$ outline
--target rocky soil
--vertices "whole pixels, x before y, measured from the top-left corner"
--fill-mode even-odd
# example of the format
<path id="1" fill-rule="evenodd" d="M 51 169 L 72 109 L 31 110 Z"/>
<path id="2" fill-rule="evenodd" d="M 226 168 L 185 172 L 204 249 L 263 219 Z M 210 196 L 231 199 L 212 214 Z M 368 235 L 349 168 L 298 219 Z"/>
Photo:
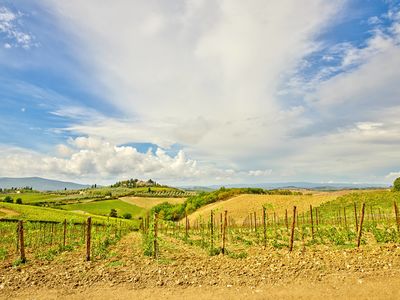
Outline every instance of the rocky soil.
<path id="1" fill-rule="evenodd" d="M 160 247 L 160 258 L 156 260 L 143 256 L 141 245 L 141 237 L 139 233 L 131 233 L 123 238 L 118 245 L 111 248 L 106 258 L 85 263 L 83 251 L 64 252 L 52 261 L 32 260 L 25 264 L 14 267 L 10 261 L 0 262 L 0 299 L 21 298 L 31 299 L 76 298 L 93 298 L 100 299 L 119 298 L 179 298 L 196 299 L 223 298 L 236 299 L 245 297 L 249 299 L 282 298 L 371 298 L 393 299 L 400 298 L 400 249 L 397 245 L 367 246 L 360 249 L 334 249 L 326 247 L 299 249 L 290 254 L 286 249 L 249 249 L 249 256 L 240 260 L 220 255 L 210 257 L 202 250 L 189 246 L 178 240 L 164 237 Z"/>

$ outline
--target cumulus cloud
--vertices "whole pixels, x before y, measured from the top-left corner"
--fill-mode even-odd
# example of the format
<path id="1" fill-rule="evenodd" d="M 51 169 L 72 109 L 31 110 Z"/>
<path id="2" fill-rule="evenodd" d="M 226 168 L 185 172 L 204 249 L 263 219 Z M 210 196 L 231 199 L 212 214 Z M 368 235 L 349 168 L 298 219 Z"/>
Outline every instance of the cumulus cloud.
<path id="1" fill-rule="evenodd" d="M 123 179 L 130 178 L 152 178 L 167 183 L 199 182 L 210 180 L 237 180 L 243 171 L 229 169 L 223 170 L 208 164 L 199 165 L 197 161 L 187 158 L 185 153 L 181 150 L 174 156 L 168 155 L 165 150 L 158 148 L 153 153 L 150 149 L 144 153 L 139 152 L 136 148 L 129 146 L 118 146 L 104 140 L 93 137 L 78 137 L 74 139 L 69 139 L 67 144 L 57 145 L 55 155 L 43 154 L 18 148 L 10 148 L 4 147 L 0 148 L 0 173 L 6 176 L 32 176 L 41 175 L 61 177 L 81 181 L 93 181 L 99 179 L 103 182 L 109 183 L 119 178 Z M 261 176 L 260 170 L 249 176 Z"/>
<path id="2" fill-rule="evenodd" d="M 178 180 L 254 180 L 258 179 L 340 181 L 382 181 L 390 171 L 399 167 L 400 155 L 396 147 L 400 146 L 399 116 L 400 74 L 400 15 L 397 10 L 369 20 L 370 36 L 361 45 L 350 42 L 326 45 L 319 38 L 345 8 L 346 1 L 308 0 L 304 2 L 289 1 L 173 1 L 121 1 L 111 4 L 94 0 L 80 1 L 43 0 L 69 35 L 71 50 L 86 69 L 91 70 L 96 85 L 110 105 L 121 113 L 118 117 L 84 107 L 65 105 L 52 110 L 52 115 L 70 120 L 69 124 L 57 131 L 79 137 L 58 146 L 56 157 L 28 152 L 21 153 L 26 160 L 33 156 L 39 163 L 34 168 L 38 172 L 62 170 L 65 176 L 109 177 L 118 176 L 142 176 Z M 161 147 L 154 152 L 140 153 L 133 147 L 121 145 L 134 142 L 155 144 Z M 310 55 L 321 53 L 321 64 L 311 76 L 304 71 L 312 65 Z M 15 156 L 9 169 L 2 167 L 4 172 L 26 167 Z M 183 150 L 172 157 L 164 152 L 177 143 Z"/>
<path id="3" fill-rule="evenodd" d="M 218 161 L 232 161 L 265 152 L 279 142 L 281 136 L 286 134 L 287 127 L 301 126 L 302 120 L 282 117 L 293 109 L 281 104 L 276 96 L 277 88 L 291 70 L 295 69 L 303 57 L 318 48 L 315 39 L 329 23 L 342 6 L 344 1 L 309 0 L 305 4 L 286 0 L 277 2 L 255 1 L 175 1 L 173 5 L 169 2 L 159 1 L 124 1 L 111 5 L 94 1 L 48 1 L 50 5 L 63 26 L 70 32 L 76 46 L 76 55 L 81 58 L 83 64 L 94 70 L 93 75 L 106 90 L 105 94 L 111 103 L 123 112 L 122 120 L 101 120 L 96 123 L 82 122 L 68 128 L 89 135 L 98 134 L 111 123 L 118 128 L 131 128 L 139 140 L 145 138 L 150 142 L 166 146 L 177 143 L 187 146 L 187 152 L 196 157 Z M 265 138 L 271 142 L 264 143 Z M 293 121 L 290 126 L 288 119 Z"/>

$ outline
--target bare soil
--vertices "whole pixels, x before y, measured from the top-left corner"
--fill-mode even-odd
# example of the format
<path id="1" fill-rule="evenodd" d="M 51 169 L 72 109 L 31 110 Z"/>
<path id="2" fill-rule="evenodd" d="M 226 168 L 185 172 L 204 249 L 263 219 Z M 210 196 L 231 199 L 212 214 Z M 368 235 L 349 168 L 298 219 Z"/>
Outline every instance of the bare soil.
<path id="1" fill-rule="evenodd" d="M 203 250 L 189 246 L 178 240 L 164 237 L 160 245 L 160 256 L 158 260 L 143 256 L 141 246 L 141 237 L 139 233 L 131 233 L 110 249 L 107 258 L 91 262 L 85 262 L 83 250 L 62 253 L 52 261 L 30 260 L 27 264 L 13 267 L 10 261 L 0 262 L 0 299 L 111 299 L 177 299 L 265 299 L 325 299 L 400 299 L 400 249 L 397 245 L 369 246 L 359 249 L 335 249 L 324 247 L 297 249 L 292 253 L 288 253 L 286 249 L 260 248 L 251 248 L 249 257 L 242 259 L 236 259 L 221 255 L 209 257 Z"/>
<path id="2" fill-rule="evenodd" d="M 3 215 L 7 217 L 18 216 L 19 214 L 19 213 L 13 210 L 12 210 L 5 208 L 0 207 L 0 218 L 2 214 Z"/>

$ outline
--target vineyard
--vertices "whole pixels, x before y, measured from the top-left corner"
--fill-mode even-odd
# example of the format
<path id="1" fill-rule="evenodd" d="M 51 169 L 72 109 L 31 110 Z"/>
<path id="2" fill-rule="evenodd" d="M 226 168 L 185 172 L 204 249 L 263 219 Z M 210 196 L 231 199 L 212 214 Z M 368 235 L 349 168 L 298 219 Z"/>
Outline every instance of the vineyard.
<path id="1" fill-rule="evenodd" d="M 26 221 L 11 219 L 0 219 L 0 234 L 1 238 L 0 247 L 0 260 L 7 260 L 12 259 L 15 266 L 28 260 L 39 259 L 52 260 L 54 257 L 62 252 L 75 250 L 85 246 L 86 250 L 86 260 L 97 259 L 101 259 L 106 253 L 107 247 L 116 243 L 123 236 L 134 229 L 133 224 L 117 220 L 105 222 L 93 222 L 91 216 L 84 223 L 74 222 L 69 222 L 65 219 L 63 222 L 51 221 Z"/>
<path id="2" fill-rule="evenodd" d="M 186 215 L 184 219 L 178 222 L 166 221 L 161 214 L 156 213 L 144 219 L 141 225 L 141 229 L 143 233 L 146 253 L 157 257 L 158 243 L 163 237 L 167 237 L 181 240 L 188 244 L 206 250 L 210 255 L 225 254 L 236 258 L 247 257 L 249 248 L 260 247 L 264 249 L 268 247 L 282 249 L 286 248 L 291 252 L 294 248 L 303 249 L 307 247 L 323 245 L 331 247 L 348 248 L 353 248 L 369 244 L 400 243 L 400 217 L 398 207 L 399 197 L 397 193 L 386 192 L 364 193 L 353 193 L 322 204 L 318 207 L 308 206 L 308 210 L 300 212 L 296 205 L 280 214 L 269 209 L 267 204 L 249 213 L 239 221 L 231 217 L 228 210 L 211 210 L 207 218 L 202 215 L 195 219 L 191 218 Z M 304 207 L 304 203 L 300 204 Z"/>
<path id="3" fill-rule="evenodd" d="M 176 221 L 169 220 L 154 204 L 159 202 L 152 198 L 128 198 L 123 200 L 139 203 L 149 201 L 146 212 L 137 220 L 80 214 L 69 211 L 34 206 L 3 203 L 2 212 L 10 219 L 0 219 L 0 287 L 6 296 L 21 295 L 21 291 L 31 292 L 34 286 L 41 289 L 50 287 L 59 289 L 62 296 L 69 297 L 70 290 L 94 292 L 93 285 L 123 287 L 122 291 L 149 289 L 153 292 L 143 298 L 152 298 L 155 287 L 163 293 L 170 289 L 180 293 L 189 288 L 197 288 L 194 293 L 203 292 L 202 287 L 221 288 L 221 297 L 227 296 L 230 288 L 236 286 L 232 293 L 242 288 L 270 290 L 271 285 L 291 284 L 296 282 L 313 286 L 322 280 L 333 286 L 343 286 L 343 280 L 338 278 L 348 278 L 347 284 L 350 288 L 354 282 L 362 282 L 367 278 L 375 279 L 378 271 L 392 280 L 400 275 L 400 236 L 399 193 L 386 191 L 350 192 L 306 195 L 258 194 L 238 194 L 234 190 L 233 197 L 210 203 Z M 179 206 L 191 203 L 183 199 L 170 203 Z M 397 289 L 390 288 L 386 292 L 395 293 Z M 136 292 L 126 298 L 139 297 Z M 100 291 L 95 297 L 105 298 Z M 11 216 L 11 210 L 20 214 Z M 235 207 L 238 198 L 241 205 Z M 161 203 L 158 208 L 167 207 Z M 397 286 L 395 280 L 391 286 Z"/>

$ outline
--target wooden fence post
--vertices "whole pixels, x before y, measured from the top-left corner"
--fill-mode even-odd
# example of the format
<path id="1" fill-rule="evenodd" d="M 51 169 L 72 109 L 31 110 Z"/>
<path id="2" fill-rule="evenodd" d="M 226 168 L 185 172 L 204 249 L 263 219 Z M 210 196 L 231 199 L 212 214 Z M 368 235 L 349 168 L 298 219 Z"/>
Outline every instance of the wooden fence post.
<path id="1" fill-rule="evenodd" d="M 17 254 L 19 252 L 20 236 L 20 222 L 17 223 L 16 234 L 16 250 Z"/>
<path id="2" fill-rule="evenodd" d="M 363 222 L 364 220 L 365 207 L 365 203 L 363 203 L 362 208 L 360 219 L 359 229 L 358 234 L 357 247 L 361 246 L 360 245 L 362 233 Z"/>
<path id="3" fill-rule="evenodd" d="M 399 218 L 399 216 L 400 218 L 397 204 L 394 200 L 394 208 L 396 223 L 398 232 L 400 235 L 400 222 Z"/>
<path id="4" fill-rule="evenodd" d="M 314 241 L 314 229 L 313 214 L 313 209 L 311 204 L 310 206 L 310 218 L 311 224 L 312 234 L 312 238 Z"/>
<path id="5" fill-rule="evenodd" d="M 188 238 L 188 221 L 187 212 L 185 212 L 185 238 L 186 242 Z"/>
<path id="6" fill-rule="evenodd" d="M 347 207 L 343 207 L 344 220 L 345 226 L 346 231 L 348 228 L 347 223 L 346 208 Z"/>
<path id="7" fill-rule="evenodd" d="M 226 250 L 226 237 L 227 221 L 227 210 L 225 210 L 224 213 L 224 221 L 223 225 L 222 242 L 222 254 L 225 254 Z"/>
<path id="8" fill-rule="evenodd" d="M 63 226 L 63 245 L 64 249 L 66 245 L 66 235 L 67 227 L 67 223 L 66 219 L 64 219 Z"/>
<path id="9" fill-rule="evenodd" d="M 221 212 L 220 215 L 220 225 L 219 223 L 220 227 L 220 237 L 222 240 L 223 228 L 223 217 Z"/>
<path id="10" fill-rule="evenodd" d="M 211 250 L 210 248 L 211 253 L 213 252 L 214 244 L 214 214 L 212 210 L 211 209 L 210 216 L 210 246 Z"/>
<path id="11" fill-rule="evenodd" d="M 266 232 L 266 209 L 264 205 L 263 208 L 262 220 L 263 224 L 263 234 L 264 244 L 264 248 L 266 248 L 267 239 Z"/>
<path id="12" fill-rule="evenodd" d="M 20 255 L 20 259 L 22 263 L 24 263 L 26 262 L 25 249 L 24 240 L 24 236 L 23 221 L 21 220 L 19 221 L 18 222 L 18 229 L 19 235 L 18 233 L 19 239 L 19 243 Z"/>
<path id="13" fill-rule="evenodd" d="M 293 217 L 291 229 L 290 243 L 289 248 L 290 253 L 293 249 L 294 235 L 296 220 L 296 206 L 294 206 L 293 209 Z"/>
<path id="14" fill-rule="evenodd" d="M 358 221 L 357 210 L 357 206 L 355 202 L 354 203 L 354 208 L 355 224 L 356 232 L 358 232 Z"/>
<path id="15" fill-rule="evenodd" d="M 286 208 L 285 211 L 285 224 L 288 232 L 289 228 L 288 219 L 288 213 Z"/>
<path id="16" fill-rule="evenodd" d="M 157 242 L 158 234 L 158 214 L 156 213 L 154 213 L 154 235 L 153 252 L 153 256 L 155 260 L 158 256 L 158 240 Z"/>
<path id="17" fill-rule="evenodd" d="M 88 217 L 87 221 L 86 232 L 86 261 L 90 261 L 91 257 L 91 234 L 92 222 L 91 217 Z"/>
<path id="18" fill-rule="evenodd" d="M 257 222 L 256 213 L 254 210 L 254 231 L 257 232 Z"/>

